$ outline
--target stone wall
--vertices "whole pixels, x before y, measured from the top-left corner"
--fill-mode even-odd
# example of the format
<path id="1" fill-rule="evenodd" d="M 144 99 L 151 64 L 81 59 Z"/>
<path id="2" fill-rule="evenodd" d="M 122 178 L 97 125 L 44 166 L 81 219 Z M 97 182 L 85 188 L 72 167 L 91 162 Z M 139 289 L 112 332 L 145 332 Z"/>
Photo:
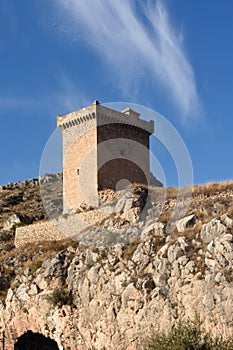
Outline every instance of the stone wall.
<path id="1" fill-rule="evenodd" d="M 70 208 L 76 209 L 84 202 L 92 206 L 98 206 L 97 177 L 97 160 L 96 137 L 96 129 L 91 129 L 82 134 L 70 147 L 64 155 L 63 184 L 63 201 L 64 213 Z M 68 135 L 64 137 L 70 137 Z"/>
<path id="2" fill-rule="evenodd" d="M 91 108 L 84 111 L 83 116 L 65 123 L 66 117 L 63 123 L 58 122 L 58 126 L 62 128 L 63 144 L 63 211 L 67 212 L 71 209 L 75 209 L 79 207 L 82 202 L 86 202 L 94 206 L 98 205 L 97 180 L 97 171 L 96 167 L 97 163 L 97 155 L 96 146 L 97 142 L 96 137 L 96 119 L 95 106 L 91 106 Z M 70 117 L 73 118 L 73 112 Z"/>
<path id="3" fill-rule="evenodd" d="M 67 216 L 61 216 L 57 219 L 37 223 L 26 226 L 16 228 L 15 239 L 14 243 L 17 248 L 22 247 L 34 242 L 47 241 L 55 241 L 67 239 L 69 238 L 74 240 L 78 239 L 78 236 L 86 229 L 100 225 L 102 222 L 112 215 L 114 208 L 106 207 L 102 210 L 93 210 Z"/>
<path id="4" fill-rule="evenodd" d="M 66 236 L 61 233 L 58 229 L 56 224 L 54 220 L 49 221 L 41 222 L 26 226 L 19 227 L 16 229 L 15 240 L 15 246 L 18 247 L 24 246 L 30 243 L 35 242 L 44 241 L 48 241 L 61 240 L 66 238 Z"/>
<path id="5" fill-rule="evenodd" d="M 128 227 L 129 222 L 132 224 L 136 222 L 139 218 L 139 216 L 144 207 L 145 197 L 144 191 L 134 193 L 133 187 L 132 190 L 122 191 L 122 195 L 109 203 L 104 204 L 97 209 L 87 208 L 83 212 L 75 213 L 71 215 L 62 215 L 55 219 L 26 226 L 16 228 L 15 239 L 15 247 L 22 247 L 34 242 L 59 240 L 68 239 L 76 240 L 85 245 L 95 245 L 99 239 L 104 246 L 109 240 L 108 232 L 100 230 L 100 227 L 109 227 L 116 228 L 124 224 Z M 121 233 L 124 243 L 126 239 L 124 229 Z"/>

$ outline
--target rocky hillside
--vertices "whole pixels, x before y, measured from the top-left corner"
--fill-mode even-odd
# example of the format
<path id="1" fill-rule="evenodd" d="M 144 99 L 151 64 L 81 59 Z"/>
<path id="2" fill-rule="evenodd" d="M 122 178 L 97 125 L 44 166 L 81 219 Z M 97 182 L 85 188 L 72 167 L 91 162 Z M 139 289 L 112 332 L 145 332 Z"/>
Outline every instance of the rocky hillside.
<path id="1" fill-rule="evenodd" d="M 20 184 L 4 186 L 0 191 L 1 209 L 1 232 L 2 248 L 0 260 L 0 331 L 6 331 L 6 349 L 12 349 L 14 344 L 30 330 L 55 340 L 59 349 L 70 350 L 105 349 L 116 350 L 145 349 L 149 337 L 156 330 L 165 330 L 180 319 L 191 317 L 198 313 L 204 321 L 207 329 L 226 335 L 233 333 L 233 182 L 195 186 L 190 200 L 182 196 L 177 203 L 177 189 L 149 189 L 149 200 L 146 196 L 147 190 L 137 186 L 130 188 L 119 195 L 107 192 L 101 194 L 103 211 L 110 205 L 116 209 L 114 213 L 86 230 L 79 240 L 66 240 L 58 242 L 42 242 L 18 249 L 14 248 L 13 237 L 16 224 L 12 214 L 25 216 L 24 224 L 46 217 L 39 197 L 38 182 L 20 189 Z M 183 207 L 187 209 L 185 216 L 173 216 L 175 206 L 181 214 Z M 93 208 L 81 208 L 89 218 L 93 215 Z M 116 237 L 130 237 L 130 239 L 117 241 Z M 108 244 L 103 244 L 102 237 L 108 237 Z M 20 199 L 13 201 L 21 191 Z M 98 237 L 93 246 L 93 236 Z M 22 199 L 27 196 L 27 201 Z"/>
<path id="2" fill-rule="evenodd" d="M 50 208 L 50 216 L 55 217 L 62 213 L 62 174 L 57 174 L 55 175 L 47 175 L 39 179 L 37 178 L 27 180 L 15 183 L 10 183 L 4 186 L 0 186 L 0 250 L 1 254 L 13 248 L 14 246 L 14 236 L 15 228 L 22 225 L 28 225 L 32 223 L 48 219 L 48 214 L 44 207 L 44 201 Z"/>

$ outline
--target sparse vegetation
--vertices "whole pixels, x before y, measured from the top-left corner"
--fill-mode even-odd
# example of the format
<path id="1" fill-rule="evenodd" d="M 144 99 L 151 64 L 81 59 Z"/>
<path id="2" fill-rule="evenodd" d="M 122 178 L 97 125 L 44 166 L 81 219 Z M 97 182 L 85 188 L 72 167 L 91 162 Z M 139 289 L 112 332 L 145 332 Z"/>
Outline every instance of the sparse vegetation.
<path id="1" fill-rule="evenodd" d="M 5 186 L 0 187 L 0 231 L 2 228 L 4 223 L 11 215 L 15 214 L 22 216 L 27 217 L 29 223 L 33 221 L 42 220 L 48 218 L 44 205 L 45 203 L 46 209 L 49 205 L 50 216 L 57 217 L 62 210 L 62 176 L 58 174 L 56 176 L 48 175 L 48 179 L 44 183 L 40 180 L 40 187 L 38 179 L 32 179 L 16 183 L 11 183 Z M 41 194 L 43 198 L 42 202 Z"/>
<path id="2" fill-rule="evenodd" d="M 231 205 L 230 205 L 227 211 L 228 215 L 233 219 L 233 204 Z"/>
<path id="3" fill-rule="evenodd" d="M 33 219 L 35 216 L 35 212 L 38 218 L 43 218 L 46 214 L 43 207 L 40 196 L 39 186 L 34 186 L 36 187 L 31 187 L 25 188 L 24 196 L 21 195 L 22 190 L 17 188 L 1 190 L 0 193 L 0 202 L 1 212 L 0 216 L 1 220 L 0 227 L 1 229 L 1 223 L 8 219 L 11 215 L 16 213 L 20 215 L 25 215 L 29 218 Z"/>
<path id="4" fill-rule="evenodd" d="M 1 244 L 3 241 L 4 243 L 7 242 L 12 239 L 13 235 L 13 233 L 11 232 L 2 231 L 1 233 L 0 231 L 0 240 Z"/>
<path id="5" fill-rule="evenodd" d="M 0 300 L 4 303 L 9 287 L 10 289 L 11 280 L 14 276 L 15 275 L 14 271 L 10 270 L 3 271 L 1 267 L 0 274 Z"/>
<path id="6" fill-rule="evenodd" d="M 215 194 L 225 192 L 230 190 L 231 192 L 233 188 L 233 180 L 228 180 L 230 181 L 218 182 L 213 182 L 207 183 L 203 185 L 194 185 L 193 187 L 193 191 L 194 195 L 199 195 L 201 194 L 210 196 Z"/>
<path id="7" fill-rule="evenodd" d="M 31 266 L 31 274 L 33 274 L 40 268 L 41 268 L 43 261 L 41 258 L 39 258 L 35 260 Z"/>
<path id="8" fill-rule="evenodd" d="M 14 261 L 14 258 L 17 258 L 22 264 L 22 268 L 29 267 L 35 264 L 38 258 L 45 260 L 46 258 L 50 257 L 60 251 L 67 248 L 69 245 L 75 248 L 78 246 L 77 242 L 68 239 L 61 241 L 48 241 L 37 243 L 30 243 L 30 247 L 18 248 L 13 248 L 10 252 L 6 252 L 0 256 L 0 265 L 3 267 L 5 263 L 9 261 Z"/>
<path id="9" fill-rule="evenodd" d="M 9 251 L 6 249 L 7 245 L 11 245 L 11 243 L 6 243 L 5 246 L 4 255 L 1 251 L 0 260 L 0 300 L 4 302 L 7 292 L 7 290 L 13 282 L 16 275 L 16 269 L 18 273 L 22 273 L 26 268 L 30 268 L 30 274 L 34 275 L 38 269 L 42 266 L 43 262 L 48 258 L 52 258 L 54 256 L 59 252 L 67 248 L 68 246 L 76 248 L 78 243 L 68 239 L 63 241 L 53 241 L 36 243 L 32 244 L 28 247 L 20 248 L 10 247 Z M 8 283 L 6 288 L 4 287 L 6 282 Z M 7 279 L 5 278 L 7 275 Z"/>
<path id="10" fill-rule="evenodd" d="M 12 251 L 14 248 L 14 233 L 12 232 L 1 231 L 0 234 L 0 252 L 1 256 L 7 253 L 8 252 Z"/>
<path id="11" fill-rule="evenodd" d="M 139 239 L 136 239 L 124 246 L 123 255 L 124 259 L 125 259 L 129 260 L 132 256 L 138 245 L 140 241 Z"/>
<path id="12" fill-rule="evenodd" d="M 72 295 L 68 290 L 66 286 L 62 286 L 62 287 L 54 289 L 53 293 L 48 298 L 49 301 L 55 306 L 61 307 L 64 305 L 73 305 L 73 299 Z"/>
<path id="13" fill-rule="evenodd" d="M 200 319 L 197 315 L 193 322 L 190 320 L 181 322 L 181 320 L 167 332 L 158 332 L 153 335 L 146 347 L 146 350 L 233 350 L 233 337 L 228 337 L 227 339 L 223 339 L 222 335 L 214 336 L 206 332 Z"/>
<path id="14" fill-rule="evenodd" d="M 196 185 L 182 189 L 182 195 L 185 199 L 186 192 L 188 197 L 191 195 L 189 209 L 188 214 L 194 213 L 204 224 L 214 216 L 219 216 L 227 212 L 230 217 L 233 218 L 233 208 L 232 197 L 230 194 L 233 190 L 233 181 L 227 181 L 225 182 L 213 183 L 209 183 L 202 185 Z M 149 194 L 152 201 L 155 205 L 163 202 L 164 206 L 160 215 L 159 221 L 166 223 L 171 219 L 171 215 L 174 207 L 177 203 L 177 197 L 179 193 L 179 189 L 175 188 L 163 188 L 149 187 Z M 175 219 L 179 219 L 177 216 Z"/>
<path id="15" fill-rule="evenodd" d="M 229 283 L 233 282 L 233 272 L 232 268 L 228 268 L 230 269 L 224 269 L 223 271 L 223 275 L 228 283 Z"/>

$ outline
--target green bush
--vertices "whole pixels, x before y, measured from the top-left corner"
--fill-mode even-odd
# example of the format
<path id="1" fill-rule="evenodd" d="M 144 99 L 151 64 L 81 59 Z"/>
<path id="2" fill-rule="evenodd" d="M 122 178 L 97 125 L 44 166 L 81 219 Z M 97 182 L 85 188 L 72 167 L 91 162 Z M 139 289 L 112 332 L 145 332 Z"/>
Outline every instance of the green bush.
<path id="1" fill-rule="evenodd" d="M 233 350 L 233 336 L 225 339 L 220 335 L 215 337 L 205 331 L 202 326 L 202 322 L 199 317 L 196 317 L 194 321 L 187 320 L 189 321 L 178 322 L 176 325 L 172 327 L 168 333 L 155 333 L 146 346 L 146 350 Z"/>
<path id="2" fill-rule="evenodd" d="M 62 288 L 56 288 L 53 292 L 49 299 L 55 307 L 56 305 L 60 307 L 61 307 L 64 305 L 73 305 L 73 299 L 71 293 L 64 287 L 60 287 Z"/>

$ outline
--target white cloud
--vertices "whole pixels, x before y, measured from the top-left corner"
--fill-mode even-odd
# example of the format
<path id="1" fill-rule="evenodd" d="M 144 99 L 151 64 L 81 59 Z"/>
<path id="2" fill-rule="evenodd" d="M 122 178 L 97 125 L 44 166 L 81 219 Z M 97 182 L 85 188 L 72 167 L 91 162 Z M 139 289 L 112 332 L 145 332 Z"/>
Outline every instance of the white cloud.
<path id="1" fill-rule="evenodd" d="M 161 0 L 153 1 L 155 0 L 141 2 L 140 9 L 137 0 L 57 0 L 65 11 L 66 25 L 69 29 L 69 32 L 72 36 L 77 35 L 84 40 L 96 50 L 104 61 L 105 59 L 121 77 L 120 83 L 123 90 L 128 83 L 128 87 L 140 76 L 146 73 L 155 81 L 159 81 L 164 91 L 165 88 L 167 92 L 172 97 L 183 116 L 187 116 L 198 110 L 199 104 L 199 99 L 196 89 L 195 76 L 191 65 L 186 57 L 182 41 L 183 37 L 182 33 L 178 33 L 170 22 L 167 10 Z"/>

